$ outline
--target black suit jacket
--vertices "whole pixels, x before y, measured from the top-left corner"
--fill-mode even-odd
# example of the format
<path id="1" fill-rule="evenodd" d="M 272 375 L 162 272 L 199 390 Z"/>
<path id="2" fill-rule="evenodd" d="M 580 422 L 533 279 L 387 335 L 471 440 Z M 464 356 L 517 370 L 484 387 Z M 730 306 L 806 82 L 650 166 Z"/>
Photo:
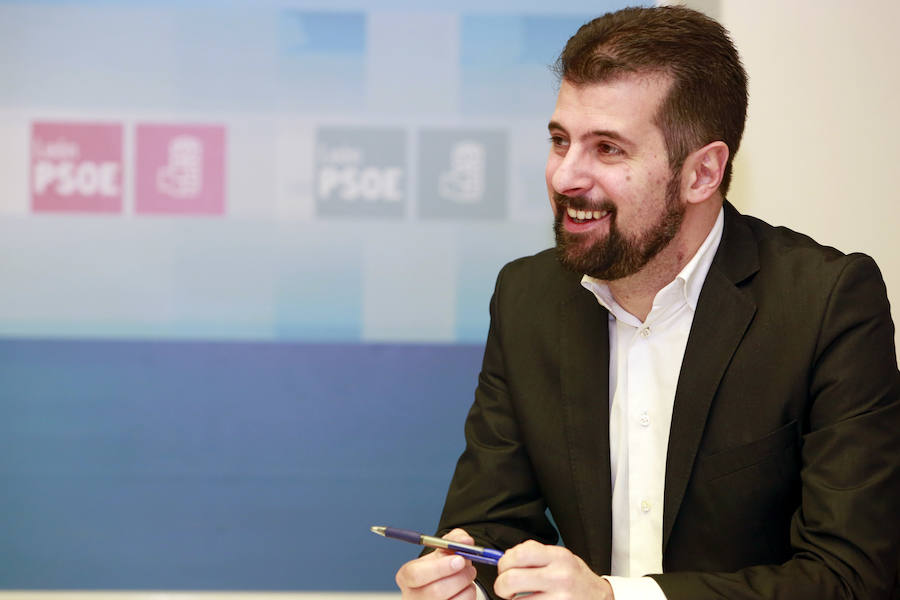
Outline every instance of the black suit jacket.
<path id="1" fill-rule="evenodd" d="M 862 599 L 889 598 L 894 582 L 900 538 L 900 384 L 886 290 L 874 260 L 862 254 L 844 255 L 795 232 L 738 214 L 727 202 L 724 233 L 698 302 L 677 385 L 667 455 L 663 525 L 663 573 L 652 575 L 670 600 L 716 598 Z M 527 539 L 556 544 L 558 530 L 565 544 L 599 574 L 609 573 L 611 552 L 611 484 L 608 431 L 608 313 L 580 283 L 580 276 L 562 269 L 551 250 L 510 263 L 500 272 L 491 304 L 491 324 L 474 403 L 466 420 L 466 443 L 447 496 L 438 534 L 463 526 L 482 544 L 505 549 Z M 491 594 L 496 568 L 479 566 L 479 580 Z"/>

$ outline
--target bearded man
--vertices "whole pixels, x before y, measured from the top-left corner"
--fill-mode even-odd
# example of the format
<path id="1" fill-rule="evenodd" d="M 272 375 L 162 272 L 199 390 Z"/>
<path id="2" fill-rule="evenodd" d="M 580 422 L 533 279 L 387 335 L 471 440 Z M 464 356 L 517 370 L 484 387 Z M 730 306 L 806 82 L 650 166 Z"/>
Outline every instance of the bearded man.
<path id="1" fill-rule="evenodd" d="M 861 254 L 845 255 L 794 232 L 740 214 L 725 199 L 748 108 L 746 76 L 726 31 L 707 16 L 678 6 L 620 10 L 587 23 L 569 40 L 559 60 L 560 90 L 551 121 L 546 178 L 557 248 L 509 263 L 500 273 L 491 303 L 491 324 L 475 399 L 466 422 L 466 448 L 459 460 L 444 507 L 439 535 L 506 551 L 497 567 L 478 565 L 440 550 L 403 564 L 396 577 L 405 599 L 511 598 L 527 592 L 539 598 L 763 599 L 889 598 L 894 590 L 900 535 L 895 514 L 900 496 L 900 387 L 886 288 L 874 261 Z"/>

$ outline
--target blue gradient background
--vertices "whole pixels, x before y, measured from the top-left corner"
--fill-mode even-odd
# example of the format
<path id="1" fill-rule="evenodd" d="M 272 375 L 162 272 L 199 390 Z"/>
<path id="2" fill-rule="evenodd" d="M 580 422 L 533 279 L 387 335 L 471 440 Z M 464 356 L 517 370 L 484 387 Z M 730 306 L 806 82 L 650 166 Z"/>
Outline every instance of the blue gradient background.
<path id="1" fill-rule="evenodd" d="M 0 576 L 4 588 L 137 589 L 390 589 L 393 570 L 415 552 L 410 546 L 385 542 L 368 532 L 369 525 L 384 523 L 427 529 L 434 526 L 455 458 L 462 449 L 461 427 L 480 357 L 479 346 L 323 345 L 254 343 L 46 341 L 3 340 L 0 347 Z"/>
<path id="2" fill-rule="evenodd" d="M 511 258 L 539 251 L 553 242 L 543 183 L 546 125 L 556 93 L 549 65 L 578 24 L 621 3 L 580 1 L 549 9 L 545 2 L 433 2 L 288 2 L 0 1 L 0 240 L 0 589 L 391 590 L 396 567 L 417 553 L 415 547 L 381 540 L 367 531 L 373 523 L 433 530 L 462 438 L 462 425 L 475 385 L 488 321 L 487 306 L 497 269 Z M 125 156 L 126 212 L 119 216 L 29 213 L 26 135 L 32 122 L 99 120 L 124 123 L 126 150 L 136 122 L 225 124 L 228 134 L 228 193 L 224 218 L 141 217 L 133 214 L 132 168 Z M 317 126 L 401 128 L 411 142 L 422 129 L 503 130 L 509 135 L 507 219 L 500 221 L 419 221 L 414 196 L 401 220 L 389 224 L 357 215 L 323 221 L 303 210 L 311 192 Z M 414 178 L 418 158 L 412 143 L 407 166 Z"/>

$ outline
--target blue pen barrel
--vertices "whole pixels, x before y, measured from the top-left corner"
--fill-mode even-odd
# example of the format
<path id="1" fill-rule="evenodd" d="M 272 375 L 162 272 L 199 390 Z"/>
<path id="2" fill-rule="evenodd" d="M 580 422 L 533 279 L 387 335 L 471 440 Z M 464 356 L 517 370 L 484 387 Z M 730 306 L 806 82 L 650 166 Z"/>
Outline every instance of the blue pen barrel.
<path id="1" fill-rule="evenodd" d="M 495 549 L 485 548 L 480 555 L 484 558 L 490 559 L 494 561 L 498 561 L 504 554 L 503 552 Z"/>
<path id="2" fill-rule="evenodd" d="M 387 527 L 385 529 L 385 536 L 391 538 L 399 539 L 410 543 L 417 544 L 421 544 L 421 534 L 417 532 L 409 530 Z"/>
<path id="3" fill-rule="evenodd" d="M 488 548 L 482 548 L 477 552 L 473 552 L 466 548 L 461 548 L 455 544 L 450 543 L 449 548 L 457 554 L 473 561 L 485 564 L 496 565 L 504 553 L 501 551 Z"/>

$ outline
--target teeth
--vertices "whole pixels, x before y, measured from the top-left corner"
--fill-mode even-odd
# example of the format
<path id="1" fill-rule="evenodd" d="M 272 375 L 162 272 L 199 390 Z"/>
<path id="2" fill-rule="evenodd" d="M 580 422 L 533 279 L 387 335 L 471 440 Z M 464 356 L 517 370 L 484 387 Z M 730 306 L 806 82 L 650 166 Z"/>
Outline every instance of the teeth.
<path id="1" fill-rule="evenodd" d="M 580 221 L 604 218 L 608 213 L 608 211 L 591 211 L 577 210 L 570 207 L 566 209 L 567 214 L 570 218 L 580 220 Z"/>

